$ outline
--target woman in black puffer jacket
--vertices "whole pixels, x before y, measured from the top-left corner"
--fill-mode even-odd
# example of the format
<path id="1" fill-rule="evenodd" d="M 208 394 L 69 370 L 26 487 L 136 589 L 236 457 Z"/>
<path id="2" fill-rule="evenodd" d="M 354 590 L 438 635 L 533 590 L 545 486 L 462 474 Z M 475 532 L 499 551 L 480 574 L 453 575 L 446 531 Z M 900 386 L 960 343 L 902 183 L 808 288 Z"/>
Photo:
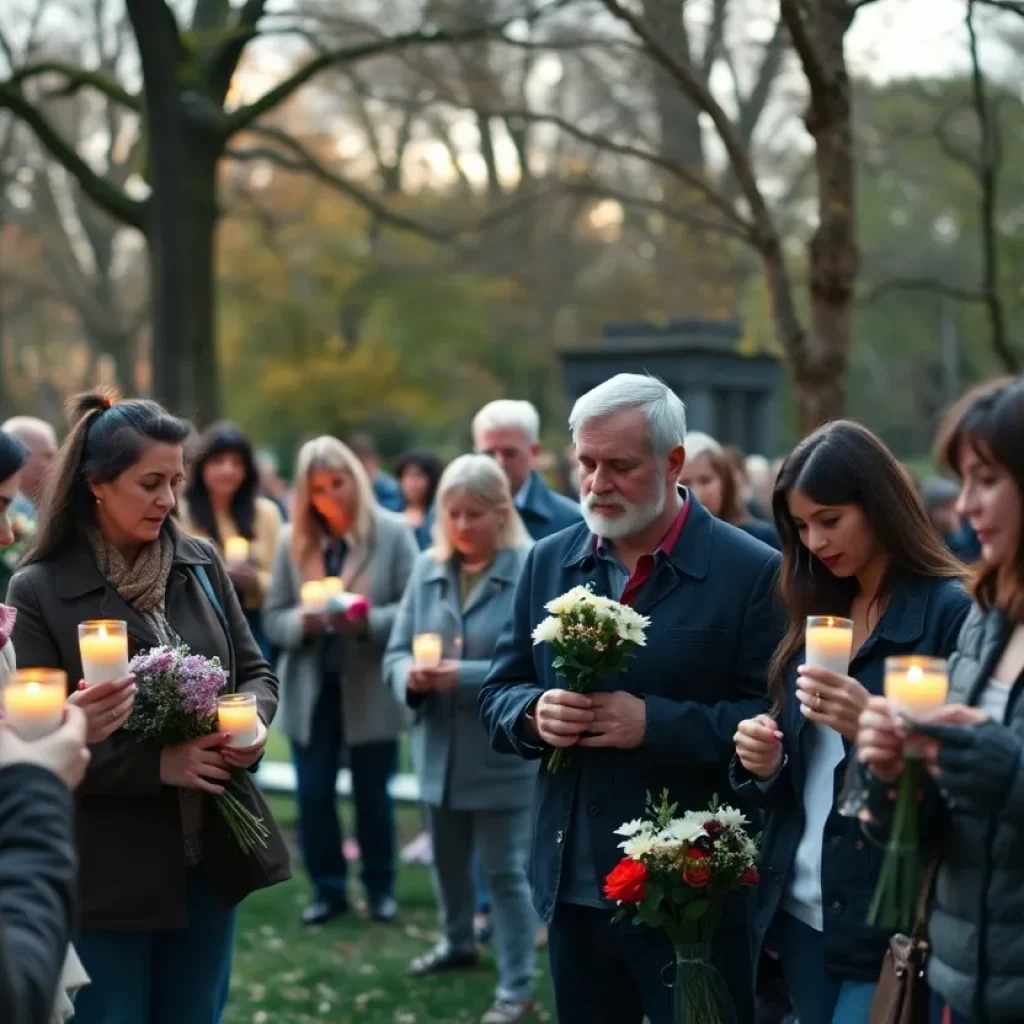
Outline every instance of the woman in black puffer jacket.
<path id="1" fill-rule="evenodd" d="M 922 805 L 922 828 L 940 864 L 930 910 L 928 980 L 935 997 L 935 1022 L 951 1009 L 953 1024 L 1007 1024 L 1024 1021 L 1024 700 L 1024 530 L 1024 379 L 1014 377 L 972 392 L 949 414 L 941 452 L 964 483 L 958 505 L 982 541 L 982 566 L 975 588 L 976 605 L 965 624 L 951 662 L 949 703 L 920 730 L 933 783 Z M 862 716 L 858 742 L 860 761 L 866 765 L 874 832 L 883 831 L 892 811 L 891 782 L 899 775 L 903 739 L 886 700 L 876 697 Z"/>

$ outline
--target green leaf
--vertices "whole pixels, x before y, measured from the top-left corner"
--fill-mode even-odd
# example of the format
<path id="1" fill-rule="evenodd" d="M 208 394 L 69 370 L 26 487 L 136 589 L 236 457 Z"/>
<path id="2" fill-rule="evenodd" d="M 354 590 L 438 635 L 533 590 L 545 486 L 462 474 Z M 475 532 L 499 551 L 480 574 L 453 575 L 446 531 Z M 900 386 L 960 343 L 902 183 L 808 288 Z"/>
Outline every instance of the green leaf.
<path id="1" fill-rule="evenodd" d="M 689 903 L 685 907 L 683 911 L 683 920 L 692 921 L 698 920 L 706 914 L 709 908 L 709 902 L 703 898 Z"/>

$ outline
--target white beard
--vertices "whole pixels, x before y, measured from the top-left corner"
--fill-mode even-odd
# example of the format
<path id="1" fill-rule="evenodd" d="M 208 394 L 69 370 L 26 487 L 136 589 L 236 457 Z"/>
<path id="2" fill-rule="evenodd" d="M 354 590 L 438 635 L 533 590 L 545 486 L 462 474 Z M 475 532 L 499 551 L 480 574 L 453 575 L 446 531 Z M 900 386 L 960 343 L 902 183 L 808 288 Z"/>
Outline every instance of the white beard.
<path id="1" fill-rule="evenodd" d="M 660 490 L 651 500 L 643 505 L 635 506 L 620 499 L 614 502 L 600 502 L 606 504 L 614 504 L 623 509 L 623 514 L 613 518 L 609 518 L 594 511 L 592 506 L 599 501 L 592 493 L 583 501 L 581 509 L 584 519 L 592 533 L 597 536 L 611 540 L 627 538 L 643 531 L 658 519 L 665 509 L 667 498 L 665 490 Z"/>

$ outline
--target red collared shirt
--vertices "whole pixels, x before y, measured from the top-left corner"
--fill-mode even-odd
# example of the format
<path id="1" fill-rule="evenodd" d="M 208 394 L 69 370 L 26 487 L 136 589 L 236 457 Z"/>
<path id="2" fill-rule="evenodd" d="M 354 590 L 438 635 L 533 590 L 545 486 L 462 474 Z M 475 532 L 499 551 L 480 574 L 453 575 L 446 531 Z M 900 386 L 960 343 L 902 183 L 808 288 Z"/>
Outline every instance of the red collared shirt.
<path id="1" fill-rule="evenodd" d="M 686 498 L 677 516 L 659 544 L 654 554 L 646 554 L 641 556 L 632 575 L 628 580 L 618 600 L 622 603 L 630 606 L 634 605 L 640 591 L 653 573 L 656 565 L 655 556 L 660 553 L 664 556 L 670 555 L 679 539 L 689 511 L 690 497 L 688 492 Z M 594 536 L 595 551 L 600 551 L 605 543 L 601 538 Z M 613 557 L 609 554 L 605 557 Z"/>

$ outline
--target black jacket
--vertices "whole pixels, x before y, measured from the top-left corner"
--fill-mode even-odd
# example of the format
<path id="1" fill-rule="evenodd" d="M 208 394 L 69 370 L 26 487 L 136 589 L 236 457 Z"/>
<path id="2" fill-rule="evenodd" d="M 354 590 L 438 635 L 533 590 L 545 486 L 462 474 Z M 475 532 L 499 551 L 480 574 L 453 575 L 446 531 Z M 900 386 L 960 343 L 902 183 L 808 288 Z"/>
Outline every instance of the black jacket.
<path id="1" fill-rule="evenodd" d="M 58 777 L 37 765 L 15 764 L 0 769 L 0 1019 L 6 1024 L 44 1024 L 51 1019 L 71 931 L 76 868 L 73 837 L 73 807 L 71 794 Z"/>
<path id="2" fill-rule="evenodd" d="M 850 759 L 837 766 L 833 782 L 836 799 L 824 827 L 821 874 L 825 967 L 831 977 L 868 981 L 877 979 L 890 934 L 866 923 L 871 899 L 882 866 L 882 850 L 863 836 L 858 821 L 839 815 L 837 805 Z M 795 695 L 796 667 L 803 662 L 803 651 L 789 665 L 781 716 L 786 758 L 783 770 L 768 791 L 762 791 L 734 757 L 730 774 L 737 793 L 760 802 L 767 815 L 761 851 L 761 882 L 755 891 L 753 923 L 754 963 L 785 893 L 805 824 L 803 794 L 807 771 L 806 722 Z M 972 602 L 960 581 L 911 578 L 898 582 L 889 603 L 875 630 L 854 657 L 849 673 L 875 697 L 883 693 L 884 664 L 886 657 L 913 654 L 947 658 L 951 654 Z"/>
<path id="3" fill-rule="evenodd" d="M 958 805 L 949 811 L 933 784 L 928 786 L 922 806 L 922 834 L 926 847 L 940 859 L 929 919 L 930 956 L 928 963 L 928 985 L 960 1013 L 981 1024 L 1016 1024 L 1024 1019 L 1024 761 L 1019 754 L 1003 806 L 997 814 L 980 815 L 966 812 Z M 949 703 L 977 705 L 1010 637 L 1011 627 L 1001 611 L 984 613 L 975 607 L 965 624 L 951 662 Z M 876 826 L 867 831 L 883 842 L 894 804 L 886 796 L 891 787 L 866 774 Z M 1014 685 L 1003 723 L 1024 751 L 1024 702 L 1020 698 L 1024 675 Z"/>

